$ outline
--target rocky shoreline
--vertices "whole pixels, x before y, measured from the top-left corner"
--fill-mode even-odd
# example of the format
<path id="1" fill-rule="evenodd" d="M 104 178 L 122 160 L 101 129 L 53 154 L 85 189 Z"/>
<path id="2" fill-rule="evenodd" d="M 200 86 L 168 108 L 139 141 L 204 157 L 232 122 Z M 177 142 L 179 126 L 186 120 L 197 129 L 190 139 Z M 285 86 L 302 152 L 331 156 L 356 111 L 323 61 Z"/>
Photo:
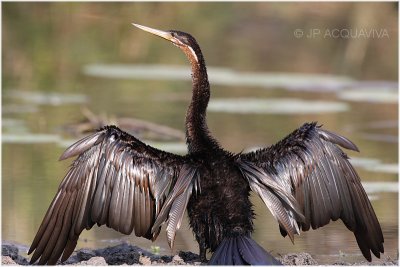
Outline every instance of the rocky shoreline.
<path id="1" fill-rule="evenodd" d="M 199 259 L 199 255 L 194 253 L 181 251 L 177 254 L 173 256 L 163 255 L 157 255 L 133 245 L 123 243 L 118 245 L 99 249 L 82 249 L 78 250 L 66 261 L 61 265 L 203 265 Z M 3 242 L 2 247 L 2 265 L 29 265 L 29 260 L 21 255 L 17 246 L 8 242 Z M 318 265 L 318 263 L 309 253 L 292 253 L 277 258 L 285 265 Z M 331 265 L 398 265 L 398 259 L 393 259 L 386 257 L 387 258 L 371 263 L 365 261 L 357 263 L 350 263 L 338 258 L 337 261 L 332 262 Z"/>

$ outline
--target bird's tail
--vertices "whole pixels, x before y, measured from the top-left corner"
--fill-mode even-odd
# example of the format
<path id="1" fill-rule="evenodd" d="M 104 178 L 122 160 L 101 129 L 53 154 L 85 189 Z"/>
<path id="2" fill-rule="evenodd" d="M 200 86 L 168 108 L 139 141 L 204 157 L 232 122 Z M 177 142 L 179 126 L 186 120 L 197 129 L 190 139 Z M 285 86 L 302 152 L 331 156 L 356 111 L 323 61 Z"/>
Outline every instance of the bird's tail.
<path id="1" fill-rule="evenodd" d="M 252 239 L 248 236 L 241 235 L 241 236 L 225 238 L 220 244 L 216 250 L 212 257 L 208 263 L 210 265 L 282 265 L 280 262 L 267 252 L 259 245 Z"/>

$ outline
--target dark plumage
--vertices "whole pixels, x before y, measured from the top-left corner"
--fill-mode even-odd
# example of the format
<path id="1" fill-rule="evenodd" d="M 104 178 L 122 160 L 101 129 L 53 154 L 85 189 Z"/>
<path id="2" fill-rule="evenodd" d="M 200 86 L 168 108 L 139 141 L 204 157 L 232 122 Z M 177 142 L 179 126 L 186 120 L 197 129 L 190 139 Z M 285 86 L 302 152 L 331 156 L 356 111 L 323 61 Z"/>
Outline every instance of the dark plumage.
<path id="1" fill-rule="evenodd" d="M 61 160 L 77 156 L 61 184 L 55 197 L 48 210 L 28 253 L 33 253 L 31 264 L 39 260 L 39 264 L 55 264 L 59 258 L 63 261 L 70 256 L 83 229 L 89 229 L 95 224 L 108 226 L 124 234 L 130 234 L 134 230 L 136 235 L 155 240 L 165 222 L 168 241 L 171 248 L 186 209 L 188 210 L 189 220 L 199 246 L 201 259 L 205 261 L 207 248 L 214 252 L 210 264 L 280 264 L 251 238 L 254 215 L 249 197 L 250 189 L 260 196 L 278 222 L 283 236 L 289 235 L 292 242 L 295 234 L 326 225 L 331 220 L 341 219 L 354 234 L 364 256 L 370 261 L 372 253 L 378 257 L 383 253 L 383 235 L 378 221 L 358 176 L 345 154 L 339 147 L 357 151 L 357 147 L 348 139 L 323 129 L 314 123 L 307 123 L 273 146 L 244 154 L 233 154 L 223 149 L 211 135 L 206 124 L 206 110 L 210 95 L 210 91 L 204 59 L 197 43 L 191 35 L 177 31 L 161 31 L 134 24 L 135 26 L 168 40 L 180 48 L 187 56 L 192 66 L 193 96 L 186 115 L 186 134 L 189 153 L 184 156 L 175 155 L 151 147 L 113 126 L 108 126 L 70 146 L 61 156 Z"/>

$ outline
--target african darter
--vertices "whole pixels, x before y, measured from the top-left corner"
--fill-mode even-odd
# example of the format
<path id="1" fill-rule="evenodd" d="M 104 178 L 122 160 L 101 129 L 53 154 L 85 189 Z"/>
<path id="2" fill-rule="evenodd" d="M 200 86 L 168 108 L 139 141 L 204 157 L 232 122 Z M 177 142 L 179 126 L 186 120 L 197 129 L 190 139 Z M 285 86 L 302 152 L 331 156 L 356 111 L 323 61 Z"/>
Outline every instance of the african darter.
<path id="1" fill-rule="evenodd" d="M 155 240 L 160 232 L 162 224 L 166 224 L 167 240 L 173 246 L 176 231 L 180 228 L 184 212 L 188 210 L 189 222 L 199 246 L 201 260 L 206 262 L 206 250 L 214 252 L 209 264 L 281 264 L 251 238 L 254 214 L 249 196 L 251 190 L 259 195 L 277 221 L 282 235 L 288 235 L 293 242 L 294 234 L 321 227 L 340 218 L 353 233 L 362 253 L 367 260 L 371 261 L 371 252 L 378 257 L 384 252 L 382 231 L 371 204 L 356 172 L 339 146 L 348 149 L 358 151 L 357 147 L 347 138 L 323 129 L 315 123 L 306 123 L 275 145 L 252 152 L 235 154 L 223 149 L 211 135 L 206 122 L 206 109 L 211 95 L 204 58 L 196 41 L 190 34 L 174 30 L 162 31 L 135 24 L 138 28 L 168 40 L 183 51 L 191 63 L 193 90 L 192 98 L 186 114 L 186 139 L 189 153 L 183 156 L 161 151 L 144 143 L 114 126 L 107 126 L 71 145 L 61 156 L 61 160 L 77 156 L 58 189 L 29 250 L 29 254 L 35 251 L 30 262 L 34 264 L 40 257 L 39 264 L 55 264 L 60 257 L 63 262 L 70 256 L 77 244 L 79 236 L 83 229 L 91 229 L 94 224 L 107 226 L 125 234 L 131 234 L 134 229 L 136 236 Z"/>

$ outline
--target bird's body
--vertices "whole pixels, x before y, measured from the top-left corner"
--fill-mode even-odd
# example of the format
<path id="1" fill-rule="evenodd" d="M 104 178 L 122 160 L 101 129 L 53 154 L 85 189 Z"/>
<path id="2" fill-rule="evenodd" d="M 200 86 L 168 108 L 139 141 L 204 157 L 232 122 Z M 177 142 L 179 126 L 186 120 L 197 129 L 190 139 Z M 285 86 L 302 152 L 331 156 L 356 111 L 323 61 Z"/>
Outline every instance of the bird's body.
<path id="1" fill-rule="evenodd" d="M 252 152 L 235 154 L 224 150 L 212 136 L 206 124 L 206 110 L 210 95 L 210 90 L 205 63 L 199 46 L 191 35 L 177 31 L 161 31 L 134 24 L 135 26 L 168 40 L 181 49 L 189 59 L 192 69 L 193 94 L 186 116 L 186 136 L 189 154 L 181 156 L 159 150 L 145 144 L 114 126 L 106 126 L 95 133 L 78 141 L 65 151 L 61 159 L 77 156 L 59 188 L 32 243 L 29 253 L 34 252 L 30 263 L 36 262 L 40 257 L 39 264 L 55 264 L 60 257 L 63 262 L 72 254 L 82 229 L 89 229 L 95 224 L 108 226 L 124 234 L 132 233 L 153 240 L 158 236 L 162 225 L 166 224 L 167 239 L 171 248 L 187 208 L 190 225 L 199 244 L 201 261 L 206 261 L 206 249 L 214 252 L 209 264 L 281 264 L 251 238 L 254 215 L 249 197 L 251 190 L 259 195 L 278 222 L 281 233 L 293 240 L 295 234 L 324 226 L 332 220 L 341 219 L 354 234 L 364 256 L 371 261 L 371 252 L 378 257 L 383 253 L 383 235 L 378 221 L 358 176 L 345 154 L 339 147 L 359 151 L 349 139 L 323 129 L 315 123 L 306 123 L 275 145 Z"/>
<path id="2" fill-rule="evenodd" d="M 234 156 L 222 150 L 220 153 L 210 154 L 205 158 L 209 159 L 204 164 L 199 172 L 201 192 L 192 196 L 188 204 L 188 212 L 190 225 L 200 246 L 200 255 L 205 255 L 205 248 L 210 249 L 213 253 L 225 237 L 231 237 L 240 234 L 249 235 L 253 230 L 253 216 L 252 205 L 249 199 L 250 192 L 250 188 L 240 171 L 235 165 L 235 161 Z"/>

